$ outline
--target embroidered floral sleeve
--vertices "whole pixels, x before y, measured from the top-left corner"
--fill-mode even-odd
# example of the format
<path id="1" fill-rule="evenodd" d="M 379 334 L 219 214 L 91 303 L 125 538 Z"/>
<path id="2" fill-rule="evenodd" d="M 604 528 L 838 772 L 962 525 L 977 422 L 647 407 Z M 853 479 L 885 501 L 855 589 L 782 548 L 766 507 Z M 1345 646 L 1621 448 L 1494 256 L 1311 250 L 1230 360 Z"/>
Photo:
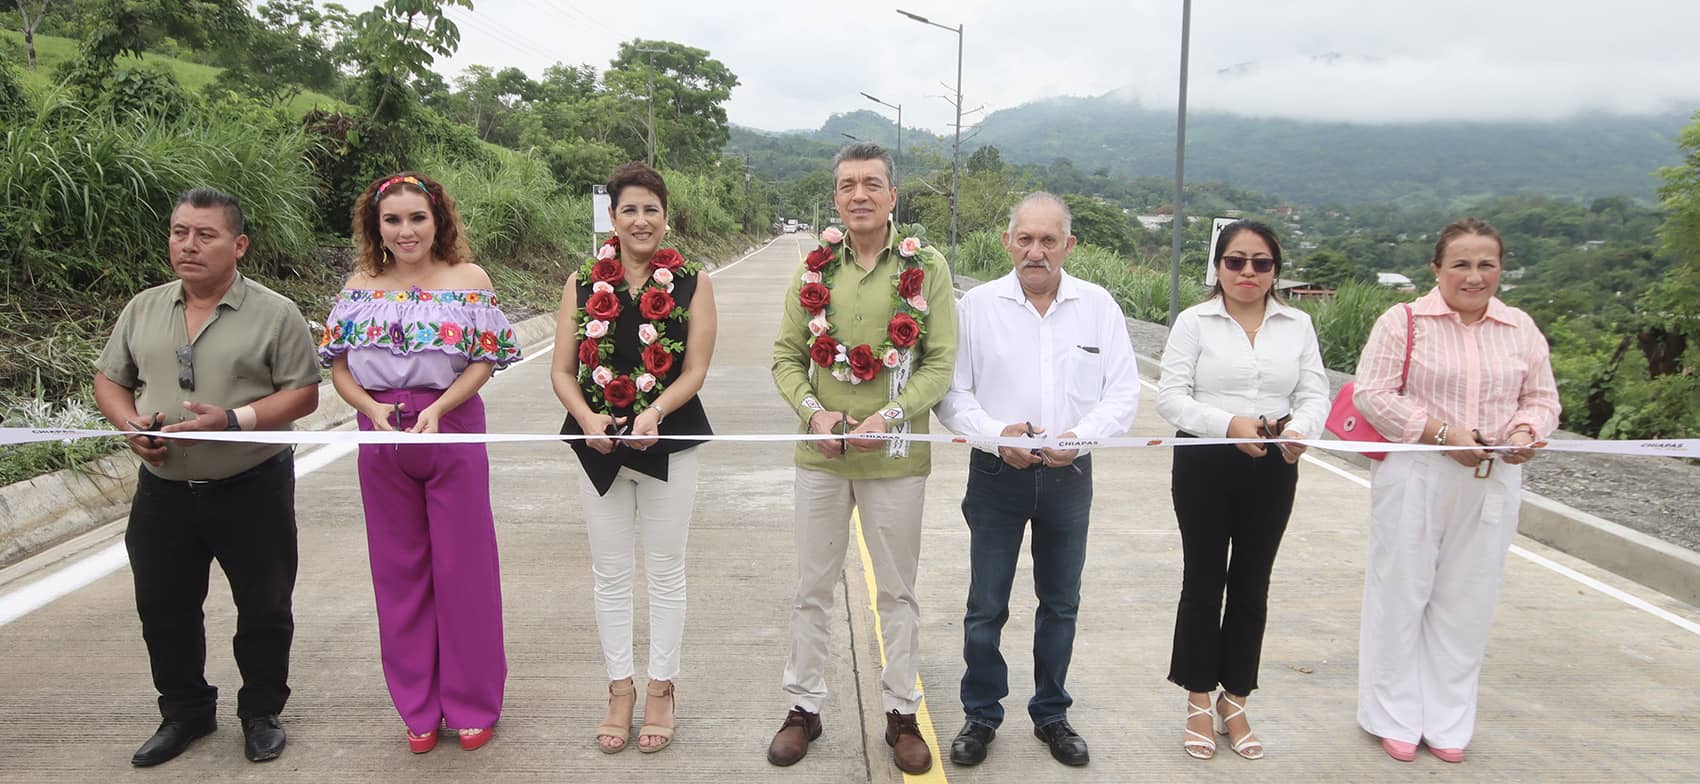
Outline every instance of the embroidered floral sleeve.
<path id="1" fill-rule="evenodd" d="M 321 363 L 327 367 L 336 356 L 355 349 L 383 349 L 398 357 L 432 350 L 462 356 L 473 362 L 495 362 L 497 371 L 506 368 L 521 357 L 516 336 L 494 293 L 487 290 L 377 290 L 345 289 L 338 295 L 317 348 Z"/>

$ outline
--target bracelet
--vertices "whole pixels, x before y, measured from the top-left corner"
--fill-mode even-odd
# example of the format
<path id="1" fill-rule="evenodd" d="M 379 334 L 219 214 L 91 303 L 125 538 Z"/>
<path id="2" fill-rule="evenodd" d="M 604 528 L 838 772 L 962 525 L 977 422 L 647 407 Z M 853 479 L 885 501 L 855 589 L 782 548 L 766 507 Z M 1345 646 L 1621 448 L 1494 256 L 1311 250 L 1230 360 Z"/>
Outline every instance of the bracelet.
<path id="1" fill-rule="evenodd" d="M 1444 446 L 1448 443 L 1449 427 L 1449 423 L 1443 423 L 1436 433 L 1434 439 L 1434 443 L 1440 446 Z"/>
<path id="2" fill-rule="evenodd" d="M 656 423 L 658 427 L 664 419 L 666 413 L 664 408 L 657 404 L 653 403 L 648 408 L 648 410 L 653 410 L 657 415 L 657 419 Z"/>

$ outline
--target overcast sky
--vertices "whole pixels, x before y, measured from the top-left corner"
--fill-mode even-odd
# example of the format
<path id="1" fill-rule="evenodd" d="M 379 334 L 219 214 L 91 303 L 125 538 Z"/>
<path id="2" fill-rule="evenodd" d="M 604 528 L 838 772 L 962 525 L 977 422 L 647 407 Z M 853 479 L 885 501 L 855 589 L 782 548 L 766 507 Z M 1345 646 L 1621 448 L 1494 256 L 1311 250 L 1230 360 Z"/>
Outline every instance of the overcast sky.
<path id="1" fill-rule="evenodd" d="M 518 67 L 534 76 L 556 61 L 606 68 L 619 42 L 636 38 L 671 40 L 703 48 L 728 65 L 742 80 L 727 108 L 733 123 L 772 130 L 818 127 L 832 112 L 880 108 L 857 95 L 862 90 L 904 107 L 904 124 L 945 132 L 953 118 L 940 83 L 955 79 L 956 35 L 897 15 L 898 7 L 966 31 L 963 88 L 967 108 L 1002 109 L 1057 95 L 1096 95 L 1113 91 L 1151 106 L 1174 106 L 1179 68 L 1180 0 L 1093 1 L 1087 0 L 896 0 L 897 4 L 784 0 L 475 0 L 476 11 L 453 10 L 463 35 L 458 55 L 435 66 L 451 79 L 470 63 Z M 1189 106 L 1257 115 L 1351 121 L 1545 119 L 1598 110 L 1637 113 L 1700 110 L 1700 1 L 1682 0 L 1199 0 L 1193 4 Z"/>

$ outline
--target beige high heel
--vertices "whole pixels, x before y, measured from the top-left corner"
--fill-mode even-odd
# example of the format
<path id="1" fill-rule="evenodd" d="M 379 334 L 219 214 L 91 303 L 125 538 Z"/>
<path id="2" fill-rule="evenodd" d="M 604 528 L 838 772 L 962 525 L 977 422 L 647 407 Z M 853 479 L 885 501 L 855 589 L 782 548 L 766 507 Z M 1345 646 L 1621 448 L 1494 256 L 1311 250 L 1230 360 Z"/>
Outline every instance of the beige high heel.
<path id="1" fill-rule="evenodd" d="M 610 754 L 622 751 L 629 745 L 630 719 L 628 718 L 626 725 L 602 724 L 597 727 L 595 739 L 598 747 L 602 752 Z M 609 683 L 609 701 L 611 705 L 615 698 L 635 695 L 635 685 L 629 679 L 624 682 L 613 681 Z M 621 743 L 612 746 L 603 744 L 600 740 L 604 737 L 618 739 Z"/>
<path id="2" fill-rule="evenodd" d="M 649 723 L 646 709 L 645 723 L 640 727 L 638 734 L 639 739 L 638 750 L 643 753 L 655 753 L 665 748 L 672 742 L 675 726 L 666 726 Z M 676 699 L 674 695 L 674 685 L 672 681 L 664 681 L 650 680 L 646 687 L 646 695 L 654 698 L 667 697 L 674 707 L 674 722 L 676 725 Z M 640 741 L 645 736 L 663 738 L 661 743 L 645 747 Z"/>

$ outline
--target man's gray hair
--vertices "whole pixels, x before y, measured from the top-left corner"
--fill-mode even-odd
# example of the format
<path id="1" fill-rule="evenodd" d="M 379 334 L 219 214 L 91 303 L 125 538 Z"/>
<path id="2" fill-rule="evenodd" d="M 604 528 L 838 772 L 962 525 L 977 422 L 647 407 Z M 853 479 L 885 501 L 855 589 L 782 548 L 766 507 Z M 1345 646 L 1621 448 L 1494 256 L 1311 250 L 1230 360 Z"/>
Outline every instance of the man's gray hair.
<path id="1" fill-rule="evenodd" d="M 1065 237 L 1071 234 L 1072 214 L 1067 205 L 1061 198 L 1049 192 L 1041 190 L 1028 194 L 1014 205 L 1010 211 L 1007 232 L 1013 234 L 1017 217 L 1022 210 L 1031 205 L 1041 204 L 1057 208 L 1063 216 L 1063 233 Z"/>
<path id="2" fill-rule="evenodd" d="M 883 163 L 885 170 L 888 185 L 895 185 L 892 175 L 894 170 L 893 159 L 889 151 L 877 144 L 869 142 L 855 142 L 842 147 L 834 157 L 832 163 L 835 179 L 839 165 L 847 161 L 858 161 L 877 160 Z"/>

